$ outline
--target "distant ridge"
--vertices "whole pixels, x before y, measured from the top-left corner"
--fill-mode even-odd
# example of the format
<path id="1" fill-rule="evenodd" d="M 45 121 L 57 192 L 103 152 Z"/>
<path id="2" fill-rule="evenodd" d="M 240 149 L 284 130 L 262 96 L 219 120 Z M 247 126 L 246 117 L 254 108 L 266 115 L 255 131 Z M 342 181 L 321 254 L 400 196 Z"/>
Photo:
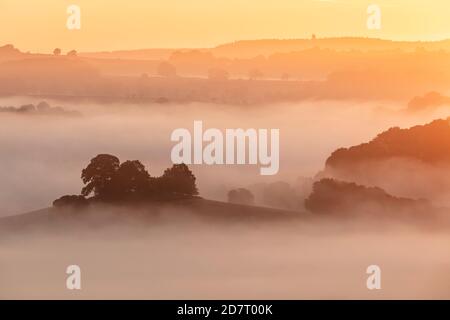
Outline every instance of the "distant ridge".
<path id="1" fill-rule="evenodd" d="M 450 50 L 450 39 L 435 41 L 403 41 L 387 40 L 375 38 L 347 37 L 335 37 L 331 38 L 290 39 L 271 39 L 249 40 L 241 40 L 220 45 L 212 49 L 213 53 L 218 56 L 235 56 L 239 53 L 240 56 L 244 56 L 269 55 L 274 53 L 298 51 L 319 47 L 322 49 L 327 49 L 340 51 L 357 50 L 363 51 L 380 50 L 378 51 L 393 50 L 414 51 L 419 48 L 423 48 L 427 50 Z"/>
<path id="2" fill-rule="evenodd" d="M 208 48 L 157 48 L 127 49 L 108 51 L 100 51 L 80 52 L 79 56 L 90 58 L 103 59 L 155 60 L 163 60 L 168 59 L 173 52 L 194 50 L 211 52 L 218 57 L 254 57 L 260 55 L 267 55 L 284 52 L 299 51 L 312 48 L 319 47 L 323 49 L 340 50 L 360 50 L 364 51 L 371 50 L 396 50 L 413 51 L 419 48 L 423 48 L 427 50 L 443 50 L 450 51 L 450 39 L 446 39 L 434 41 L 401 41 L 375 38 L 353 37 L 328 37 L 326 38 L 308 38 L 286 39 L 267 39 L 239 40 L 232 42 L 220 44 L 216 46 Z M 0 56 L 25 56 L 32 53 L 25 53 L 16 48 L 12 44 L 0 46 Z M 33 53 L 33 55 L 52 55 L 49 51 L 48 53 Z"/>
<path id="3" fill-rule="evenodd" d="M 354 165 L 370 161 L 379 161 L 394 158 L 404 158 L 415 159 L 425 163 L 437 164 L 435 163 L 446 164 L 450 163 L 450 118 L 445 119 L 439 119 L 423 125 L 417 125 L 410 128 L 402 129 L 398 127 L 391 128 L 379 134 L 369 142 L 346 148 L 342 148 L 338 149 L 331 154 L 326 161 L 326 167 L 337 169 L 343 169 L 354 170 Z"/>
<path id="4" fill-rule="evenodd" d="M 393 50 L 414 51 L 419 48 L 423 48 L 429 50 L 450 50 L 450 39 L 435 41 L 399 41 L 374 38 L 348 37 L 334 37 L 336 38 L 296 39 L 271 39 L 239 40 L 232 42 L 221 44 L 211 48 L 153 48 L 133 50 L 126 50 L 80 53 L 80 56 L 95 58 L 146 60 L 153 60 L 168 59 L 173 52 L 180 51 L 188 51 L 193 50 L 210 52 L 217 57 L 227 57 L 232 58 L 237 57 L 248 58 L 263 55 L 267 56 L 272 54 L 304 50 L 319 47 L 323 49 L 327 49 L 340 51 L 357 50 L 366 51 L 375 50 Z"/>

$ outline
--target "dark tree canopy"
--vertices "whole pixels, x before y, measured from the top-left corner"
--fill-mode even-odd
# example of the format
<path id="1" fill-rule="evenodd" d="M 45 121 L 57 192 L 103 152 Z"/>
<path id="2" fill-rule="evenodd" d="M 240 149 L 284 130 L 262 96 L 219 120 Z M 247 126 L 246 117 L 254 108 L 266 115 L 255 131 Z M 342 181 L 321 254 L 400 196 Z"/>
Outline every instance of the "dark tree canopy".
<path id="1" fill-rule="evenodd" d="M 131 198 L 132 197 L 144 197 L 149 189 L 150 176 L 141 162 L 137 160 L 132 161 L 127 161 L 121 164 L 113 181 L 116 187 L 117 197 Z"/>
<path id="2" fill-rule="evenodd" d="M 86 204 L 91 200 L 106 202 L 155 201 L 169 201 L 198 195 L 198 191 L 195 183 L 196 179 L 193 174 L 185 164 L 176 164 L 171 168 L 167 169 L 161 177 L 151 177 L 142 163 L 137 160 L 130 160 L 120 163 L 120 160 L 115 156 L 107 154 L 100 154 L 93 158 L 85 169 L 82 170 L 81 178 L 85 185 L 82 189 L 80 196 L 64 196 L 54 202 L 54 206 L 64 206 Z M 89 199 L 85 199 L 92 194 L 93 196 Z"/>
<path id="3" fill-rule="evenodd" d="M 93 192 L 95 197 L 107 197 L 112 190 L 110 190 L 111 186 L 111 181 L 116 174 L 120 166 L 120 160 L 116 157 L 111 155 L 105 154 L 100 154 L 91 160 L 89 165 L 84 169 L 83 168 L 81 177 L 83 182 L 86 186 L 81 190 L 81 195 L 85 196 L 89 196 Z"/>
<path id="4" fill-rule="evenodd" d="M 192 195 L 198 195 L 198 191 L 196 185 L 196 179 L 192 172 L 189 170 L 188 166 L 184 164 L 175 164 L 170 168 L 165 170 L 163 176 L 161 177 L 163 190 L 174 194 L 194 196 Z"/>
<path id="5" fill-rule="evenodd" d="M 372 214 L 378 216 L 383 214 L 396 215 L 399 217 L 404 213 L 413 214 L 417 217 L 429 215 L 433 210 L 431 204 L 425 200 L 417 200 L 393 196 L 382 189 L 377 187 L 368 187 L 354 183 L 341 181 L 330 178 L 324 178 L 314 183 L 313 187 L 313 191 L 305 201 L 305 208 L 314 213 L 319 214 L 339 214 L 337 215 Z"/>
<path id="6" fill-rule="evenodd" d="M 72 50 L 68 52 L 67 55 L 67 56 L 71 57 L 75 57 L 77 56 L 77 52 L 76 50 Z"/>
<path id="7" fill-rule="evenodd" d="M 247 189 L 243 188 L 237 188 L 239 189 L 234 189 L 229 191 L 228 194 L 228 202 L 233 203 L 247 205 L 254 205 L 255 199 L 254 194 L 253 196 L 252 192 Z"/>

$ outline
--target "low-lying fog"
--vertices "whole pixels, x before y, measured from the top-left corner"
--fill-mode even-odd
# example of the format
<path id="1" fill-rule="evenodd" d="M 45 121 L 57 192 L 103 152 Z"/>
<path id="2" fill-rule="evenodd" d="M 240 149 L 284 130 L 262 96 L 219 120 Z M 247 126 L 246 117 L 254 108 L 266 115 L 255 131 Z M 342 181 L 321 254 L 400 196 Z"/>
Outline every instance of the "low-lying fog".
<path id="1" fill-rule="evenodd" d="M 298 223 L 287 225 L 231 226 L 205 225 L 199 222 L 180 223 L 172 222 L 168 224 L 129 228 L 125 227 L 65 234 L 61 229 L 52 235 L 18 234 L 6 239 L 2 236 L 2 251 L 0 265 L 0 299 L 19 299 L 23 298 L 42 299 L 56 298 L 71 299 L 307 299 L 394 299 L 450 299 L 450 255 L 448 248 L 450 237 L 448 233 L 421 231 L 393 225 L 382 231 L 369 230 L 364 226 L 345 226 L 320 222 L 313 225 Z M 81 269 L 81 290 L 67 290 L 66 285 L 66 267 L 77 264 Z M 365 272 L 370 264 L 381 267 L 381 290 L 368 290 L 366 284 L 369 275 Z"/>
<path id="2" fill-rule="evenodd" d="M 91 103 L 70 103 L 47 100 L 52 106 L 60 105 L 69 110 L 79 110 L 85 115 L 81 118 L 37 115 L 33 116 L 0 114 L 0 164 L 0 217 L 49 206 L 53 200 L 64 194 L 79 194 L 81 187 L 80 174 L 91 158 L 100 153 L 111 153 L 123 160 L 141 160 L 146 166 L 151 175 L 160 175 L 166 167 L 171 166 L 170 151 L 175 143 L 170 141 L 171 132 L 177 128 L 186 128 L 193 131 L 193 120 L 202 120 L 204 129 L 213 127 L 220 129 L 233 128 L 280 129 L 280 169 L 278 174 L 273 176 L 259 176 L 259 165 L 206 166 L 202 165 L 190 166 L 196 176 L 201 196 L 225 201 L 227 190 L 236 187 L 244 187 L 256 182 L 271 182 L 281 180 L 292 182 L 302 176 L 312 176 L 322 169 L 326 159 L 337 147 L 345 147 L 370 140 L 377 134 L 392 126 L 407 127 L 428 122 L 436 118 L 445 117 L 449 114 L 443 110 L 430 114 L 413 116 L 400 111 L 405 105 L 389 102 L 353 102 L 313 101 L 298 103 L 256 107 L 252 106 L 244 107 L 199 104 L 177 105 L 168 104 L 139 106 L 121 105 L 95 105 Z M 0 99 L 0 106 L 18 106 L 28 103 L 38 104 L 39 100 L 27 98 Z"/>

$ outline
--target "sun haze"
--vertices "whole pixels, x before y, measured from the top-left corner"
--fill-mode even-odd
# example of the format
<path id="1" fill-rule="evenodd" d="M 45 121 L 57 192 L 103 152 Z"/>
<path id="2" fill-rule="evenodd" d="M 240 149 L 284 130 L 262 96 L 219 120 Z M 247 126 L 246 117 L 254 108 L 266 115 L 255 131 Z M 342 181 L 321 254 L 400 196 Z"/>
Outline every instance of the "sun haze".
<path id="1" fill-rule="evenodd" d="M 3 0 L 0 4 L 0 18 L 1 41 L 5 43 L 13 43 L 19 48 L 36 52 L 48 52 L 57 47 L 68 50 L 75 48 L 80 51 L 110 50 L 167 47 L 211 47 L 225 42 L 246 39 L 289 38 L 302 38 L 309 37 L 314 33 L 319 37 L 352 36 L 374 37 L 398 40 L 436 40 L 450 37 L 450 20 L 448 16 L 450 4 L 447 0 L 382 0 L 372 1 L 350 0 L 270 0 L 260 1 L 250 0 L 243 2 L 239 0 L 193 0 L 189 1 L 177 0 L 154 1 L 142 0 L 125 1 L 87 0 L 42 0 L 38 2 L 26 0 Z M 66 28 L 67 6 L 77 4 L 81 9 L 82 30 L 71 31 Z M 367 30 L 366 23 L 368 17 L 367 8 L 372 3 L 379 5 L 382 15 L 382 27 L 378 30 Z"/>

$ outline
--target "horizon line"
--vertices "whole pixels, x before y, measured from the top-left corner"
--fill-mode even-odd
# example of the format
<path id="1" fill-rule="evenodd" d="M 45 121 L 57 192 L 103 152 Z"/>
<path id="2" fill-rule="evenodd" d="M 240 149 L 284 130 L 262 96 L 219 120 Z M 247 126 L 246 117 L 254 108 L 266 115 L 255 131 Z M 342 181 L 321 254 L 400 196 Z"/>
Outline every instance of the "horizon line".
<path id="1" fill-rule="evenodd" d="M 370 40 L 400 43 L 436 43 L 450 41 L 447 37 L 435 40 L 399 40 L 393 39 L 363 36 L 331 36 L 327 37 L 318 37 L 314 39 L 312 37 L 308 38 L 305 37 L 301 38 L 268 38 L 246 39 L 235 40 L 211 46 L 199 46 L 185 47 L 187 46 L 173 47 L 145 47 L 125 49 L 103 50 L 97 49 L 82 51 L 78 52 L 82 54 L 97 53 L 104 53 L 123 52 L 132 51 L 155 50 L 186 50 L 190 49 L 195 50 L 210 50 L 229 45 L 246 42 L 271 41 L 315 41 L 337 39 L 344 39 L 348 40 L 353 39 Z M 22 53 L 39 54 L 48 54 L 48 52 L 27 50 L 16 47 L 13 43 L 6 43 L 0 46 L 0 48 L 10 45 Z M 77 49 L 70 49 L 74 50 L 78 51 Z"/>

